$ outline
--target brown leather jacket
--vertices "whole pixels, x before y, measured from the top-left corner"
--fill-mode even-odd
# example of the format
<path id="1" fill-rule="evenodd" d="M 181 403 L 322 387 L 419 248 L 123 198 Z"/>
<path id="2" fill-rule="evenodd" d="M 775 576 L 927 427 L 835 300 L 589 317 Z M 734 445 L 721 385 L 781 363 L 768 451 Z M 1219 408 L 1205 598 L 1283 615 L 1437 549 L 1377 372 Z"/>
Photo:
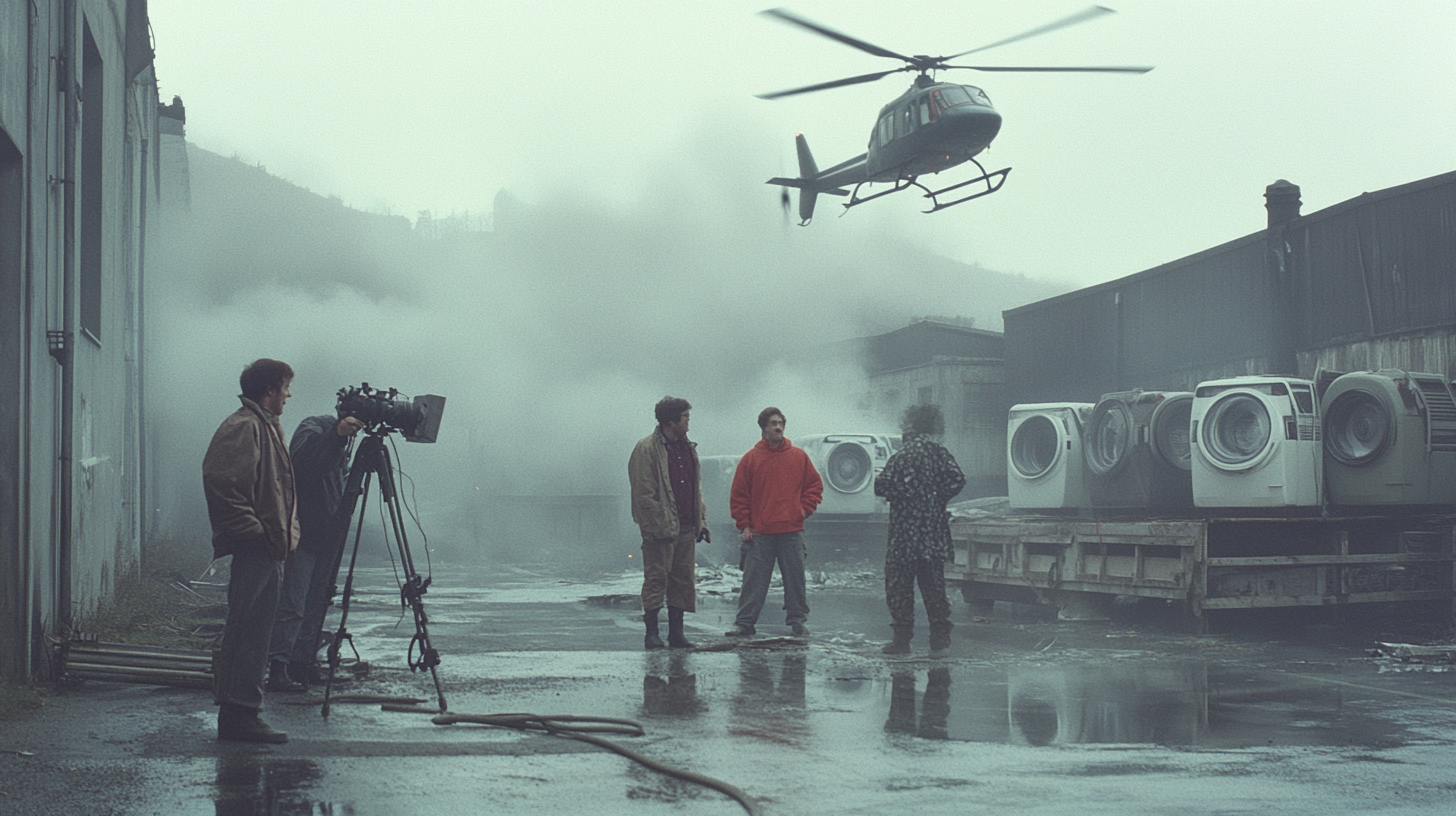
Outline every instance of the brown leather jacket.
<path id="1" fill-rule="evenodd" d="M 299 535 L 294 478 L 289 452 L 278 421 L 246 397 L 241 397 L 242 407 L 223 421 L 212 439 L 203 462 L 203 482 L 213 533 L 214 557 L 246 552 L 266 552 L 279 561 L 285 560 L 297 545 Z"/>
<path id="2" fill-rule="evenodd" d="M 668 470 L 666 442 L 660 428 L 638 442 L 629 460 L 628 469 L 631 491 L 632 517 L 644 534 L 657 538 L 671 538 L 679 535 L 679 523 Z M 696 485 L 699 526 L 707 527 L 706 507 L 703 501 L 700 476 Z M 701 473 L 695 445 L 691 446 L 694 470 Z"/>

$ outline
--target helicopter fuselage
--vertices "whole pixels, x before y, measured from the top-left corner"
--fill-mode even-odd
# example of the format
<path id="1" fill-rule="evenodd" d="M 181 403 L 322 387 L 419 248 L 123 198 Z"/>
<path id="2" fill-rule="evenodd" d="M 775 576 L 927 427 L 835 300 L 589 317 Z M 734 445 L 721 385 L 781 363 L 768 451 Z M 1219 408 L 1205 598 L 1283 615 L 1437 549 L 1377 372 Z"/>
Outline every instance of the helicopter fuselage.
<path id="1" fill-rule="evenodd" d="M 925 174 L 937 173 L 963 163 L 984 151 L 998 134 L 1002 120 L 983 91 L 975 86 L 925 82 L 918 82 L 903 94 L 882 108 L 870 137 L 866 153 L 824 171 L 815 179 L 820 187 L 838 187 L 864 183 L 891 183 Z"/>

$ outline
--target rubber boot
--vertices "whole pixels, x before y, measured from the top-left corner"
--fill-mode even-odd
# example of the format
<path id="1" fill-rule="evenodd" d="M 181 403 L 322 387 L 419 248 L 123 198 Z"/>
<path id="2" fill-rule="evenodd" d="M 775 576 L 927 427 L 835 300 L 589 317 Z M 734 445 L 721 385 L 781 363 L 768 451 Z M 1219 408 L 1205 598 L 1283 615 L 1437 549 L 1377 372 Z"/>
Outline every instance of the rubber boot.
<path id="1" fill-rule="evenodd" d="M 645 649 L 650 650 L 666 648 L 659 634 L 659 608 L 644 611 L 644 620 L 646 629 L 645 642 Z"/>
<path id="2" fill-rule="evenodd" d="M 887 655 L 905 655 L 911 652 L 911 643 L 913 636 L 913 629 L 892 626 L 893 638 L 891 642 L 882 647 L 881 652 Z"/>
<path id="3" fill-rule="evenodd" d="M 273 729 L 262 721 L 257 710 L 241 705 L 224 703 L 220 706 L 218 718 L 218 740 L 278 744 L 287 742 L 287 734 Z"/>
<path id="4" fill-rule="evenodd" d="M 288 664 L 282 660 L 272 660 L 269 665 L 268 675 L 265 687 L 266 692 L 281 693 L 296 693 L 305 691 L 306 687 L 303 683 L 296 680 L 291 677 L 288 670 Z"/>
<path id="5" fill-rule="evenodd" d="M 939 631 L 931 631 L 929 641 L 929 656 L 933 658 L 945 657 L 949 652 L 951 644 L 951 639 L 949 629 Z"/>
<path id="6" fill-rule="evenodd" d="M 686 639 L 684 633 L 684 609 L 668 606 L 669 614 L 668 618 L 669 628 L 668 645 L 673 648 L 695 648 L 693 644 Z"/>

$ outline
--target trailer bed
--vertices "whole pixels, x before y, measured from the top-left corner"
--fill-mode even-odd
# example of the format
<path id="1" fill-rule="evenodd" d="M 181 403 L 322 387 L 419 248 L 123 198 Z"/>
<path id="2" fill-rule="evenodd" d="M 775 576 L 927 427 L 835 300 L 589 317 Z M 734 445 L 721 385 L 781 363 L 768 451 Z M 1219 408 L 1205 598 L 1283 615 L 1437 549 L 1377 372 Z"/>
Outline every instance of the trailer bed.
<path id="1" fill-rule="evenodd" d="M 1217 610 L 1380 603 L 1438 602 L 1451 614 L 1456 573 L 1456 515 L 1262 518 L 1097 519 L 1059 516 L 1019 516 L 951 520 L 955 559 L 945 567 L 948 582 L 959 584 L 967 603 L 983 606 L 997 600 L 1064 605 L 1120 595 L 1178 601 L 1196 628 L 1206 628 L 1208 613 Z"/>

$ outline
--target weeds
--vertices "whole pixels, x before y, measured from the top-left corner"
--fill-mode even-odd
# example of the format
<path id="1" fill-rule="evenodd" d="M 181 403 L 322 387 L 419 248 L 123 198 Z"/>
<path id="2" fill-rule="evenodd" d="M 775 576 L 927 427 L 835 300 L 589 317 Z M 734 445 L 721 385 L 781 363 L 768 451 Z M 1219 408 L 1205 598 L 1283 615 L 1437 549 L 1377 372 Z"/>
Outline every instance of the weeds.
<path id="1" fill-rule="evenodd" d="M 74 625 L 75 631 L 104 640 L 176 648 L 209 649 L 220 632 L 225 613 L 225 599 L 205 597 L 187 586 L 186 580 L 201 574 L 208 564 L 207 555 L 169 539 L 154 542 L 148 547 L 143 568 L 133 568 L 119 573 L 113 594 L 101 602 L 94 611 L 78 619 Z"/>

